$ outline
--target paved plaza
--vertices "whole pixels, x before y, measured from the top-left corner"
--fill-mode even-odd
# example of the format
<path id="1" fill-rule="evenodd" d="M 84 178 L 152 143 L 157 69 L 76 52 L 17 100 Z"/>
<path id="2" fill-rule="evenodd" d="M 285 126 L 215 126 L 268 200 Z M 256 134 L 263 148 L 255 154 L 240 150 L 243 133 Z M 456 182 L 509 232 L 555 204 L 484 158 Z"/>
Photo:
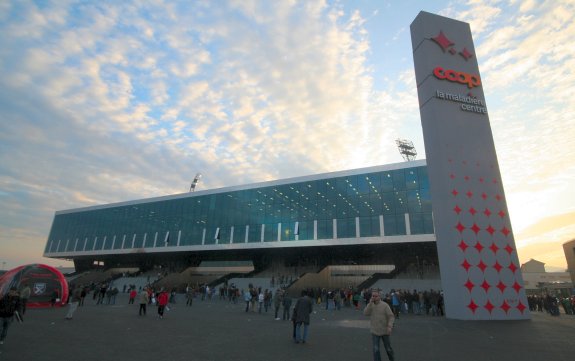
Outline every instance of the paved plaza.
<path id="1" fill-rule="evenodd" d="M 126 294 L 121 294 L 115 305 L 95 305 L 91 298 L 87 298 L 85 306 L 78 309 L 72 321 L 64 320 L 66 308 L 50 309 L 29 309 L 24 324 L 12 323 L 5 345 L 0 345 L 0 361 L 24 360 L 37 361 L 73 361 L 148 360 L 225 361 L 229 360 L 258 361 L 310 360 L 315 361 L 372 360 L 368 321 L 361 312 L 348 308 L 337 311 L 328 311 L 318 306 L 312 313 L 309 339 L 307 344 L 294 344 L 291 337 L 292 327 L 290 322 L 274 320 L 273 310 L 263 313 L 245 313 L 243 302 L 235 305 L 225 301 L 202 301 L 196 299 L 192 307 L 186 307 L 181 295 L 162 320 L 158 318 L 155 307 L 149 306 L 146 317 L 138 316 L 138 305 L 128 305 Z M 575 354 L 575 316 L 553 317 L 543 313 L 535 313 L 529 321 L 459 321 L 436 317 L 406 315 L 397 320 L 392 338 L 397 361 L 548 361 L 572 361 Z M 383 351 L 382 360 L 387 359 Z"/>

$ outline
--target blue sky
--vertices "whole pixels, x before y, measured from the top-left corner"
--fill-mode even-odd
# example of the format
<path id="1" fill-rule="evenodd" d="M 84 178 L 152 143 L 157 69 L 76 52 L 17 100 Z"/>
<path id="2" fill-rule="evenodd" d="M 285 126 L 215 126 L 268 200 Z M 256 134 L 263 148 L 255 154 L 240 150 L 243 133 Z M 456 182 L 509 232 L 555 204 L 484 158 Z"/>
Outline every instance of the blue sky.
<path id="1" fill-rule="evenodd" d="M 534 258 L 550 266 L 566 267 L 561 244 L 575 237 L 575 191 L 571 183 L 575 176 L 575 46 L 575 1 L 254 1 L 1 1 L 0 5 L 0 201 L 0 261 L 5 269 L 33 261 L 65 266 L 65 262 L 41 258 L 55 211 L 86 206 L 186 192 L 196 172 L 204 174 L 198 189 L 208 189 L 403 161 L 393 141 L 405 137 L 415 142 L 420 158 L 425 158 L 414 77 L 409 26 L 421 9 L 471 23 L 472 30 L 510 214 L 521 263 Z"/>

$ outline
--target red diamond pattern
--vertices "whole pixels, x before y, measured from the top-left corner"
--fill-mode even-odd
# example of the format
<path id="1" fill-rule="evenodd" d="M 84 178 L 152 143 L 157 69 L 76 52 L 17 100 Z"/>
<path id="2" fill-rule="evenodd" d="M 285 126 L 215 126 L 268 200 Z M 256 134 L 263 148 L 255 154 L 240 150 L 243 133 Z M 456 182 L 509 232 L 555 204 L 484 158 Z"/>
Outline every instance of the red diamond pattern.
<path id="1" fill-rule="evenodd" d="M 498 262 L 497 260 L 493 266 L 493 268 L 495 268 L 497 272 L 500 272 L 503 267 L 498 263 Z"/>
<path id="2" fill-rule="evenodd" d="M 523 313 L 526 308 L 526 307 L 520 300 L 519 303 L 517 307 L 518 310 L 523 314 Z"/>
<path id="3" fill-rule="evenodd" d="M 507 314 L 510 308 L 511 308 L 504 299 L 502 306 L 501 304 L 501 309 L 503 309 Z"/>
<path id="4" fill-rule="evenodd" d="M 455 189 L 453 189 L 451 193 L 452 193 L 453 196 L 456 196 L 460 193 Z"/>
<path id="5" fill-rule="evenodd" d="M 461 224 L 461 222 L 458 222 L 458 223 L 455 227 L 461 234 L 466 227 Z"/>
<path id="6" fill-rule="evenodd" d="M 479 241 L 475 244 L 474 248 L 477 249 L 478 252 L 481 252 L 484 248 Z"/>
<path id="7" fill-rule="evenodd" d="M 501 229 L 501 233 L 502 233 L 507 237 L 509 235 L 510 231 L 511 230 L 507 229 L 505 226 Z"/>
<path id="8" fill-rule="evenodd" d="M 484 280 L 480 287 L 482 287 L 485 291 L 486 292 L 488 291 L 491 286 L 486 280 Z"/>
<path id="9" fill-rule="evenodd" d="M 453 211 L 459 215 L 462 210 L 458 205 L 456 205 L 453 210 L 455 210 Z"/>
<path id="10" fill-rule="evenodd" d="M 450 177 L 451 179 L 455 179 L 455 175 L 452 173 L 451 172 Z"/>
<path id="11" fill-rule="evenodd" d="M 487 309 L 490 314 L 491 314 L 493 310 L 496 307 L 488 300 L 484 307 L 486 309 Z"/>
<path id="12" fill-rule="evenodd" d="M 464 285 L 468 290 L 470 293 L 475 285 L 470 281 L 470 280 L 469 278 L 466 283 Z"/>
<path id="13" fill-rule="evenodd" d="M 475 234 L 479 234 L 478 233 L 480 230 L 479 226 L 476 226 L 478 225 L 474 223 L 472 227 L 471 226 L 471 230 L 473 230 Z"/>
<path id="14" fill-rule="evenodd" d="M 498 215 L 502 218 L 504 218 L 506 214 L 505 213 L 505 212 L 501 210 L 502 211 L 498 212 Z"/>
<path id="15" fill-rule="evenodd" d="M 464 180 L 467 181 L 469 181 L 470 177 L 468 176 L 464 176 Z"/>
<path id="16" fill-rule="evenodd" d="M 465 251 L 469 246 L 463 241 L 465 240 L 461 240 L 461 241 L 458 246 L 462 251 L 462 252 L 466 252 Z"/>
<path id="17" fill-rule="evenodd" d="M 512 287 L 512 289 L 513 287 L 518 294 L 522 288 L 523 287 L 516 282 L 518 281 L 515 281 Z"/>
<path id="18" fill-rule="evenodd" d="M 478 307 L 472 299 L 469 304 L 467 306 L 474 314 L 475 312 Z"/>
<path id="19" fill-rule="evenodd" d="M 497 179 L 493 179 L 492 182 L 493 184 L 497 184 L 498 183 Z"/>
<path id="20" fill-rule="evenodd" d="M 513 252 L 513 248 L 508 244 L 504 249 L 509 253 L 507 254 L 511 254 Z"/>
<path id="21" fill-rule="evenodd" d="M 487 266 L 483 261 L 482 259 L 477 266 L 482 272 L 485 272 L 485 270 L 487 267 Z"/>
<path id="22" fill-rule="evenodd" d="M 469 190 L 466 194 L 468 198 L 472 198 L 473 194 L 474 193 L 470 191 Z"/>
<path id="23" fill-rule="evenodd" d="M 482 177 L 479 178 L 480 183 L 484 183 L 484 178 Z"/>
<path id="24" fill-rule="evenodd" d="M 483 213 L 488 217 L 490 217 L 491 213 L 492 214 L 490 210 L 487 208 L 486 208 Z"/>
<path id="25" fill-rule="evenodd" d="M 512 272 L 512 274 L 513 272 L 514 274 L 517 269 L 517 265 L 516 267 L 512 261 L 508 267 Z"/>
<path id="26" fill-rule="evenodd" d="M 503 284 L 501 280 L 500 280 L 496 287 L 503 293 L 507 287 L 505 284 Z"/>
<path id="27" fill-rule="evenodd" d="M 482 199 L 485 200 L 488 198 L 487 194 L 483 192 L 481 196 Z"/>
<path id="28" fill-rule="evenodd" d="M 473 207 L 470 207 L 469 212 L 473 217 L 477 212 Z"/>
<path id="29" fill-rule="evenodd" d="M 494 241 L 489 248 L 495 255 L 499 249 L 499 248 L 495 243 Z"/>
<path id="30" fill-rule="evenodd" d="M 489 235 L 493 235 L 495 231 L 495 230 L 490 224 L 486 229 L 487 232 L 491 234 Z"/>
<path id="31" fill-rule="evenodd" d="M 471 268 L 471 265 L 467 260 L 466 258 L 461 265 L 468 273 L 470 266 Z"/>

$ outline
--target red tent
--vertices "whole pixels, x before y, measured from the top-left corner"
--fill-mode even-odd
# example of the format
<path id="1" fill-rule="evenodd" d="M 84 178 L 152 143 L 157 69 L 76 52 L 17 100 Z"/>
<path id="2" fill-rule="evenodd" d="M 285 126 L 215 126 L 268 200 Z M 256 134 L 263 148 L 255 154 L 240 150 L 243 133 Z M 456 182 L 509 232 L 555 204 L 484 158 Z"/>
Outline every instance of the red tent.
<path id="1" fill-rule="evenodd" d="M 68 285 L 62 273 L 55 268 L 44 264 L 32 264 L 17 267 L 7 272 L 0 277 L 0 296 L 6 295 L 11 287 L 16 287 L 19 291 L 26 285 L 30 286 L 31 292 L 28 303 L 28 307 L 51 307 L 52 305 L 58 307 L 66 304 L 68 297 Z"/>

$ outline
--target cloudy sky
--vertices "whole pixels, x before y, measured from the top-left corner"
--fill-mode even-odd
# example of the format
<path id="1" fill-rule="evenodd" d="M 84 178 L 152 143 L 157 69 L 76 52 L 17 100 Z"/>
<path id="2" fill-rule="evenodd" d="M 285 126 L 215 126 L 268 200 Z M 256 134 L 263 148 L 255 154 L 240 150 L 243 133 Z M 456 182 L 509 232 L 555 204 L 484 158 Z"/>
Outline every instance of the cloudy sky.
<path id="1" fill-rule="evenodd" d="M 414 76 L 409 25 L 421 9 L 471 23 L 473 36 L 510 213 L 521 262 L 534 258 L 551 267 L 567 267 L 561 244 L 575 237 L 575 51 L 575 0 L 524 1 L 476 0 L 460 1 L 298 1 L 292 0 L 270 1 L 52 1 L 0 0 L 0 251 L 3 270 L 25 263 L 36 262 L 67 266 L 67 262 L 42 258 L 54 211 L 186 192 L 196 172 L 204 174 L 198 189 L 207 189 L 392 163 L 403 161 L 394 144 L 396 138 L 412 139 L 421 158 L 425 158 Z"/>

